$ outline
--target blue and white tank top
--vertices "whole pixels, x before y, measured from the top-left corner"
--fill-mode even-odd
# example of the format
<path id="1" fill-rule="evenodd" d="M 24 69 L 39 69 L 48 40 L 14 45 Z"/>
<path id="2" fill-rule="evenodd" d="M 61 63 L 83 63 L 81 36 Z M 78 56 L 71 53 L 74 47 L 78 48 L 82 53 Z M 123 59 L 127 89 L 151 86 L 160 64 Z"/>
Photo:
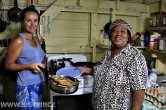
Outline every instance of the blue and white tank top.
<path id="1" fill-rule="evenodd" d="M 37 47 L 33 47 L 29 44 L 27 40 L 23 34 L 23 33 L 18 34 L 21 36 L 24 42 L 23 47 L 17 60 L 17 63 L 20 64 L 28 64 L 36 62 L 42 62 L 45 56 L 45 54 L 40 45 L 36 40 L 34 37 L 35 42 L 37 45 Z M 31 70 L 20 70 L 22 71 L 18 71 L 17 80 L 17 84 L 21 86 L 26 86 L 36 84 L 38 84 L 44 81 L 44 77 L 42 72 L 40 73 L 36 73 Z"/>

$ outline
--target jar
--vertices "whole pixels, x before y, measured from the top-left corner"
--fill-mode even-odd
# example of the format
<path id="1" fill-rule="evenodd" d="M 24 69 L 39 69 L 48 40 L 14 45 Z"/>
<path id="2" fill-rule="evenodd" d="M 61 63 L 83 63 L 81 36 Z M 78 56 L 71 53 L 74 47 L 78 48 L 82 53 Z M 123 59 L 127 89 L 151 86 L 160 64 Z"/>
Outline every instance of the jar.
<path id="1" fill-rule="evenodd" d="M 157 26 L 157 17 L 156 16 L 152 16 L 152 26 L 155 26 L 153 27 Z"/>
<path id="2" fill-rule="evenodd" d="M 141 35 L 140 40 L 140 44 L 138 44 L 142 47 L 146 46 L 145 45 L 145 42 L 144 37 L 145 36 Z"/>
<path id="3" fill-rule="evenodd" d="M 154 26 L 153 25 L 153 21 L 152 17 L 148 17 L 150 18 L 147 18 L 149 28 L 150 27 Z"/>
<path id="4" fill-rule="evenodd" d="M 164 50 L 164 37 L 160 36 L 159 39 L 159 50 Z"/>

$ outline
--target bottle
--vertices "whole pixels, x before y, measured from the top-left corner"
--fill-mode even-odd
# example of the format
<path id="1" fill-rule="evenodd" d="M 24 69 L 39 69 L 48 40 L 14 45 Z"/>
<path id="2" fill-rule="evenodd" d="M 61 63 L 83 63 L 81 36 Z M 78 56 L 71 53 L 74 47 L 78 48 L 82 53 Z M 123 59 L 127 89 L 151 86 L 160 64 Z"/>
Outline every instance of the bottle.
<path id="1" fill-rule="evenodd" d="M 108 34 L 105 34 L 104 37 L 104 44 L 105 46 L 109 46 L 109 41 L 110 43 L 109 38 Z"/>
<path id="2" fill-rule="evenodd" d="M 166 50 L 166 36 L 164 34 L 163 38 L 164 36 L 164 50 Z"/>
<path id="3" fill-rule="evenodd" d="M 165 37 L 161 36 L 159 38 L 159 50 L 164 50 L 164 38 Z"/>
<path id="4" fill-rule="evenodd" d="M 145 42 L 144 37 L 145 36 L 141 35 L 140 40 L 140 44 L 138 44 L 142 47 L 146 46 L 145 45 Z"/>
<path id="5" fill-rule="evenodd" d="M 150 35 L 150 34 L 147 30 L 144 34 L 144 41 L 145 47 L 149 47 Z"/>
<path id="6" fill-rule="evenodd" d="M 151 35 L 150 37 L 149 44 L 149 48 L 150 50 L 154 50 L 154 37 L 153 36 L 155 35 Z"/>

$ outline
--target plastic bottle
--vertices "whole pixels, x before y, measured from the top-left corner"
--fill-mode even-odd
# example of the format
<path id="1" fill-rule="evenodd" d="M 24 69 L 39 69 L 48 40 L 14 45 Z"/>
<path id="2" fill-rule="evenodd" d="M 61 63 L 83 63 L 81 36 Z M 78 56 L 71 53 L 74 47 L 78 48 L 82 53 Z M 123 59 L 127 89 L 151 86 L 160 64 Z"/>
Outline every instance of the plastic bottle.
<path id="1" fill-rule="evenodd" d="M 164 37 L 160 36 L 159 39 L 159 50 L 164 50 Z"/>
<path id="2" fill-rule="evenodd" d="M 150 37 L 149 44 L 149 48 L 150 50 L 154 50 L 154 36 L 156 35 L 151 35 Z"/>
<path id="3" fill-rule="evenodd" d="M 144 35 L 144 41 L 145 47 L 148 47 L 149 45 L 150 38 L 150 34 L 147 30 Z"/>
<path id="4" fill-rule="evenodd" d="M 146 46 L 145 45 L 145 42 L 144 37 L 145 36 L 141 35 L 140 40 L 140 44 L 138 44 L 142 47 Z"/>
<path id="5" fill-rule="evenodd" d="M 110 42 L 109 44 L 110 40 L 109 42 L 109 38 L 108 34 L 105 34 L 104 37 L 104 44 L 105 46 L 109 46 Z"/>

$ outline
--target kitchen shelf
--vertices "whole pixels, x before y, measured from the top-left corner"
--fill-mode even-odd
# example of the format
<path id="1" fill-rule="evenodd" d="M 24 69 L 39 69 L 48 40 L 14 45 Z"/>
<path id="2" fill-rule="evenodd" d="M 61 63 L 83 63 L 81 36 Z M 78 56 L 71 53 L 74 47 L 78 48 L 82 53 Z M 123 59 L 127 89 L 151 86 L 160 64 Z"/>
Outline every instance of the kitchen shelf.
<path id="1" fill-rule="evenodd" d="M 145 49 L 145 47 L 138 46 L 134 46 L 138 49 Z"/>
<path id="2" fill-rule="evenodd" d="M 149 27 L 148 30 L 157 31 L 161 31 L 166 30 L 166 27 Z"/>
<path id="3" fill-rule="evenodd" d="M 103 45 L 97 44 L 99 45 L 95 45 L 99 48 L 106 49 L 110 47 L 108 46 Z M 138 49 L 145 49 L 145 47 L 138 46 L 134 46 Z"/>
<path id="4" fill-rule="evenodd" d="M 154 53 L 157 53 L 166 54 L 166 51 L 164 50 L 151 50 L 148 48 L 146 48 L 146 51 Z"/>

